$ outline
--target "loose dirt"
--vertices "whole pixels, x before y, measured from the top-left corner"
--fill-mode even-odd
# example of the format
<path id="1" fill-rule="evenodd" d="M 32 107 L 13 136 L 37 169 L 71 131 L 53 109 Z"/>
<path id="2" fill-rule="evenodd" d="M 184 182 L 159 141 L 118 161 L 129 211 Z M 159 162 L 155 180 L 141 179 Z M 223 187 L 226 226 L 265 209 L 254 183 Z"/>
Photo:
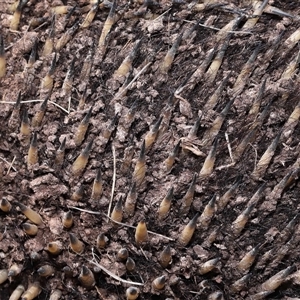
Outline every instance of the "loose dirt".
<path id="1" fill-rule="evenodd" d="M 248 1 L 207 1 L 203 3 L 179 1 L 124 1 L 100 3 L 92 22 L 85 21 L 92 6 L 89 1 L 29 1 L 24 5 L 18 29 L 10 29 L 14 9 L 12 1 L 2 0 L 0 7 L 0 33 L 4 44 L 6 64 L 5 74 L 0 80 L 0 137 L 0 196 L 11 204 L 10 212 L 0 211 L 0 269 L 9 269 L 16 263 L 21 272 L 0 284 L 0 299 L 7 300 L 20 283 L 26 288 L 37 280 L 42 289 L 37 299 L 49 299 L 54 290 L 61 290 L 61 299 L 126 299 L 126 289 L 138 283 L 139 299 L 295 299 L 300 296 L 299 221 L 299 97 L 299 1 L 270 1 L 258 18 L 260 3 Z M 136 189 L 137 196 L 134 214 L 130 216 L 123 212 L 122 225 L 115 224 L 107 217 L 121 197 L 123 206 L 133 184 L 135 166 L 139 161 L 143 141 L 150 130 L 156 140 L 147 150 L 145 156 L 146 175 Z M 19 202 L 39 213 L 43 221 L 34 237 L 26 234 L 21 225 L 30 222 L 20 209 Z M 193 236 L 185 248 L 177 242 L 181 232 L 198 211 L 199 215 Z M 139 246 L 135 239 L 135 226 L 144 219 L 150 234 L 148 241 Z M 93 143 L 84 168 L 74 175 L 74 162 L 91 140 Z M 172 186 L 174 190 L 170 209 L 165 218 L 158 218 L 158 208 Z M 136 266 L 130 273 L 116 255 L 121 248 L 127 249 Z M 183 200 L 195 175 L 196 179 L 192 205 L 185 215 L 182 211 Z M 95 278 L 95 285 L 85 288 L 79 278 L 83 266 L 89 267 Z M 29 147 L 35 131 L 37 139 L 38 162 L 28 166 Z M 82 142 L 76 143 L 77 130 L 91 107 L 91 116 Z M 102 195 L 94 200 L 92 194 L 94 180 L 99 169 L 103 186 Z M 77 255 L 70 247 L 69 232 L 84 243 L 84 251 Z M 165 269 L 159 262 L 161 252 L 169 245 L 173 259 Z M 180 140 L 179 151 L 170 170 L 164 162 Z M 54 275 L 44 278 L 36 271 L 43 265 L 54 266 Z M 270 287 L 262 284 L 285 268 L 287 272 L 278 279 L 279 284 Z M 242 258 L 256 246 L 256 251 L 251 257 L 252 261 L 245 270 L 240 267 Z M 53 255 L 47 251 L 48 242 L 58 241 L 62 248 L 59 254 Z M 152 282 L 161 275 L 166 275 L 166 286 L 160 290 L 153 289 Z M 45 112 L 40 124 L 33 126 L 33 121 L 41 110 L 41 103 L 48 98 Z M 73 214 L 73 226 L 68 229 L 63 226 L 62 216 L 69 211 Z M 20 133 L 21 121 L 28 112 L 30 134 Z M 55 158 L 65 138 L 65 147 L 62 165 L 55 163 Z M 104 234 L 108 242 L 103 249 L 97 249 L 98 234 Z M 203 263 L 217 258 L 210 272 L 202 274 Z M 49 38 L 54 47 L 45 54 L 45 45 Z M 233 284 L 247 274 L 238 291 Z M 261 162 L 261 157 L 273 142 L 273 147 Z M 159 132 L 153 129 L 160 117 Z M 15 105 L 20 92 L 21 105 Z M 58 11 L 58 6 L 65 6 L 64 11 Z M 125 284 L 119 279 L 135 282 Z M 258 16 L 257 22 L 249 25 Z"/>

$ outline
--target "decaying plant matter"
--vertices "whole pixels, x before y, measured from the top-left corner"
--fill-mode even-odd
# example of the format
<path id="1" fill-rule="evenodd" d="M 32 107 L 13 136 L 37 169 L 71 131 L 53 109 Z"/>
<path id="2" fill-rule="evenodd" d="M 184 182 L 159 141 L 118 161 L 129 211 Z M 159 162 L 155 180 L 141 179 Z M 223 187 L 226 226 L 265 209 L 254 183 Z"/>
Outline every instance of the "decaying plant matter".
<path id="1" fill-rule="evenodd" d="M 299 232 L 300 228 L 299 207 L 299 119 L 300 115 L 299 78 L 300 4 L 296 1 L 268 0 L 220 1 L 214 0 L 192 1 L 55 0 L 51 1 L 21 0 L 2 0 L 0 7 L 0 249 L 0 299 L 7 299 L 212 299 L 296 299 L 299 295 L 300 285 Z"/>

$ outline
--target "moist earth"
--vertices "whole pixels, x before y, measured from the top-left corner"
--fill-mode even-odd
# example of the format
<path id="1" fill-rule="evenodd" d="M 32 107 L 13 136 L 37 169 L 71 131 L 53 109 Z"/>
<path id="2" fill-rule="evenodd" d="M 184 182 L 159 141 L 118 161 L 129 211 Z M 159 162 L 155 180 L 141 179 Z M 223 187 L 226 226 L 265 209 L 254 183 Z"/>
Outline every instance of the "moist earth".
<path id="1" fill-rule="evenodd" d="M 33 282 L 40 281 L 41 291 L 37 299 L 49 299 L 53 290 L 61 290 L 61 299 L 126 299 L 125 291 L 131 285 L 118 279 L 140 283 L 140 299 L 300 299 L 300 261 L 298 253 L 300 239 L 299 206 L 299 71 L 299 36 L 289 37 L 300 28 L 299 17 L 300 7 L 298 1 L 270 1 L 254 26 L 247 28 L 247 21 L 255 18 L 260 4 L 254 1 L 206 1 L 200 3 L 187 1 L 121 1 L 100 3 L 92 22 L 84 29 L 82 25 L 95 1 L 29 1 L 24 5 L 17 30 L 10 28 L 14 12 L 13 1 L 3 0 L 0 6 L 0 33 L 4 44 L 6 63 L 5 77 L 0 78 L 1 120 L 0 137 L 0 194 L 12 205 L 9 212 L 0 211 L 0 269 L 10 269 L 13 264 L 20 266 L 20 273 L 0 284 L 0 299 L 7 300 L 20 283 L 26 288 Z M 137 199 L 133 217 L 123 213 L 122 224 L 116 224 L 107 217 L 121 197 L 123 204 L 135 180 L 134 169 L 138 162 L 144 139 L 149 132 L 154 134 L 155 141 L 146 152 L 146 175 L 137 187 Z M 21 211 L 19 202 L 39 213 L 43 221 L 34 237 L 23 232 L 22 224 L 30 222 Z M 200 216 L 192 238 L 185 247 L 178 242 L 182 230 L 198 212 Z M 256 294 L 267 289 L 262 284 L 279 272 L 290 267 L 289 272 L 280 281 L 280 285 L 259 298 Z M 91 140 L 93 142 L 86 167 L 74 175 L 73 163 Z M 135 239 L 135 227 L 144 219 L 150 232 L 148 241 L 139 246 Z M 82 286 L 78 277 L 84 265 L 94 273 L 95 285 L 89 288 Z M 130 273 L 116 255 L 121 248 L 126 248 L 137 266 Z M 158 208 L 172 186 L 174 190 L 170 209 L 165 218 L 158 218 Z M 186 214 L 182 213 L 183 199 L 194 177 L 196 181 L 192 205 Z M 238 263 L 254 246 L 258 249 L 253 262 L 245 272 L 238 269 Z M 93 182 L 100 169 L 104 192 L 97 200 L 92 197 Z M 76 144 L 77 130 L 91 107 L 91 115 L 83 140 Z M 85 246 L 83 254 L 75 254 L 70 247 L 69 233 L 74 234 Z M 29 148 L 35 132 L 37 140 L 38 162 L 28 164 Z M 168 244 L 171 250 L 172 260 L 165 269 L 159 262 L 160 254 Z M 165 161 L 180 140 L 179 152 L 171 169 L 166 171 Z M 61 254 L 53 255 L 46 250 L 48 242 L 59 241 L 62 246 Z M 209 273 L 202 274 L 199 270 L 201 265 L 213 258 L 220 258 Z M 34 126 L 33 119 L 41 110 L 41 102 L 48 98 L 45 113 L 40 124 Z M 163 274 L 167 279 L 165 287 L 159 291 L 153 288 L 152 281 Z M 54 274 L 45 278 L 38 275 L 37 270 L 45 265 L 54 266 Z M 62 217 L 68 210 L 73 214 L 74 225 L 68 229 L 63 226 Z M 24 135 L 19 129 L 27 111 L 30 124 L 30 135 Z M 238 234 L 233 229 L 242 223 L 234 221 L 250 206 L 246 215 L 247 221 Z M 54 162 L 64 138 L 66 142 L 62 165 Z M 248 273 L 248 279 L 238 292 L 231 285 Z M 107 243 L 103 249 L 96 248 L 98 234 L 106 235 Z M 224 208 L 220 208 L 220 200 L 229 189 L 231 194 Z M 127 72 L 116 71 L 127 56 L 129 60 Z M 208 157 L 214 168 L 206 174 L 202 168 Z M 53 89 L 41 84 L 48 75 L 53 78 Z M 54 49 L 45 55 L 45 45 L 50 36 Z M 273 142 L 268 161 L 258 162 Z M 73 63 L 74 69 L 69 81 L 65 79 Z M 97 264 L 119 277 L 108 275 Z M 162 116 L 157 133 L 153 127 Z M 79 201 L 74 201 L 74 193 L 79 190 Z M 65 12 L 59 11 L 57 6 L 66 6 Z M 235 19 L 232 26 L 219 30 Z M 107 34 L 101 44 L 101 35 L 106 30 Z M 15 105 L 20 93 L 21 105 Z M 206 208 L 214 211 L 208 215 Z"/>

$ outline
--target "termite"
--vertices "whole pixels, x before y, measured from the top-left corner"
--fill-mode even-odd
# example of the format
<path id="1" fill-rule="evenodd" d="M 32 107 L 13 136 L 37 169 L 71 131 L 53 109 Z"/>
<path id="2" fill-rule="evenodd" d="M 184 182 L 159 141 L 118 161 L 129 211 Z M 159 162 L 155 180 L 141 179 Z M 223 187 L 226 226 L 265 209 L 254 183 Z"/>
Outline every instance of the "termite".
<path id="1" fill-rule="evenodd" d="M 215 292 L 214 292 L 208 295 L 208 296 L 207 300 L 224 300 L 224 296 L 222 292 L 218 291 L 217 291 Z"/>
<path id="2" fill-rule="evenodd" d="M 234 99 L 233 99 L 229 101 L 221 112 L 213 122 L 210 128 L 206 130 L 203 136 L 202 140 L 204 145 L 208 146 L 212 144 L 216 137 L 219 133 L 222 126 L 226 117 L 230 110 L 232 103 L 233 105 Z"/>
<path id="3" fill-rule="evenodd" d="M 193 235 L 196 228 L 197 220 L 199 216 L 199 213 L 197 213 L 184 228 L 180 234 L 178 238 L 178 244 L 185 247 L 190 241 Z"/>
<path id="4" fill-rule="evenodd" d="M 103 190 L 103 185 L 102 181 L 101 172 L 100 168 L 99 168 L 96 174 L 96 176 L 93 183 L 92 192 L 91 198 L 94 200 L 99 200 Z"/>
<path id="5" fill-rule="evenodd" d="M 182 34 L 183 33 L 179 34 L 172 46 L 168 51 L 162 62 L 160 66 L 160 71 L 164 74 L 166 74 L 169 70 L 170 69 L 175 57 L 182 39 Z"/>
<path id="6" fill-rule="evenodd" d="M 207 273 L 211 271 L 215 268 L 217 264 L 220 260 L 220 258 L 213 258 L 215 259 L 208 260 L 208 261 L 204 263 L 200 266 L 198 271 L 200 275 L 206 274 Z"/>
<path id="7" fill-rule="evenodd" d="M 11 30 L 18 30 L 19 25 L 23 9 L 26 4 L 27 4 L 28 0 L 20 0 L 18 4 L 11 20 L 10 27 Z"/>
<path id="8" fill-rule="evenodd" d="M 33 127 L 37 127 L 41 126 L 42 121 L 44 117 L 47 107 L 49 97 L 46 97 L 46 98 L 42 103 L 40 106 L 39 110 L 37 111 L 32 120 L 32 125 Z"/>
<path id="9" fill-rule="evenodd" d="M 164 288 L 168 278 L 167 277 L 166 275 L 162 275 L 162 276 L 155 278 L 152 283 L 152 287 L 156 290 L 162 290 Z"/>
<path id="10" fill-rule="evenodd" d="M 125 57 L 125 58 L 119 67 L 114 73 L 112 77 L 113 79 L 117 79 L 119 77 L 125 77 L 128 75 L 132 68 L 132 64 L 135 57 L 137 53 L 141 43 L 141 40 L 137 40 L 134 47 L 127 57 Z"/>
<path id="11" fill-rule="evenodd" d="M 53 255 L 59 255 L 57 254 L 61 253 L 62 249 L 62 245 L 59 241 L 56 241 L 48 243 L 47 247 L 46 248 L 47 251 Z"/>
<path id="12" fill-rule="evenodd" d="M 139 296 L 140 290 L 138 288 L 134 287 L 129 287 L 128 289 L 127 287 L 126 294 L 126 300 L 136 300 Z"/>
<path id="13" fill-rule="evenodd" d="M 25 287 L 24 286 L 20 284 L 21 285 L 18 285 L 11 295 L 9 299 L 10 300 L 16 300 L 20 299 L 21 295 L 24 293 L 25 289 Z"/>
<path id="14" fill-rule="evenodd" d="M 7 269 L 4 269 L 0 270 L 0 284 L 1 284 L 7 280 L 8 278 L 8 271 Z"/>
<path id="15" fill-rule="evenodd" d="M 121 248 L 117 253 L 117 259 L 118 261 L 122 261 L 124 262 L 128 259 L 129 255 L 129 253 L 127 249 L 125 248 Z"/>
<path id="16" fill-rule="evenodd" d="M 264 291 L 273 291 L 277 289 L 284 281 L 295 269 L 295 267 L 294 266 L 290 266 L 285 269 L 277 273 L 266 281 L 261 285 L 261 289 Z"/>
<path id="17" fill-rule="evenodd" d="M 14 129 L 18 126 L 19 122 L 19 117 L 20 113 L 21 103 L 22 98 L 21 91 L 19 91 L 17 99 L 12 112 L 11 116 L 10 116 L 8 124 L 9 128 Z"/>
<path id="18" fill-rule="evenodd" d="M 122 198 L 123 197 L 120 197 L 115 206 L 111 214 L 111 218 L 113 221 L 122 222 L 123 215 Z"/>
<path id="19" fill-rule="evenodd" d="M 239 292 L 247 288 L 247 286 L 249 282 L 250 276 L 251 278 L 251 273 L 249 273 L 247 274 L 241 278 L 235 281 L 230 287 L 230 292 L 231 290 L 234 294 L 235 293 Z"/>
<path id="20" fill-rule="evenodd" d="M 148 233 L 146 225 L 146 222 L 143 220 L 139 222 L 136 228 L 135 235 L 135 240 L 138 245 L 140 245 L 148 241 Z"/>
<path id="21" fill-rule="evenodd" d="M 74 64 L 75 66 L 75 57 L 71 62 L 71 63 L 68 70 L 63 83 L 62 89 L 65 95 L 69 95 L 72 89 L 73 82 L 75 69 Z"/>
<path id="22" fill-rule="evenodd" d="M 62 142 L 59 148 L 56 152 L 56 154 L 54 164 L 58 166 L 61 166 L 63 164 L 64 160 L 65 153 L 66 137 L 65 137 Z"/>
<path id="23" fill-rule="evenodd" d="M 76 201 L 80 201 L 82 198 L 84 194 L 84 185 L 80 185 L 74 192 L 71 197 L 71 200 Z"/>
<path id="24" fill-rule="evenodd" d="M 197 176 L 196 172 L 193 176 L 192 182 L 191 182 L 189 187 L 188 190 L 184 196 L 182 200 L 181 209 L 182 210 L 180 210 L 182 214 L 186 215 L 190 209 L 194 196 L 195 189 L 195 185 L 197 177 Z"/>
<path id="25" fill-rule="evenodd" d="M 146 171 L 146 159 L 145 150 L 146 152 L 145 145 L 145 141 L 144 139 L 141 149 L 140 154 L 136 163 L 133 174 L 133 181 L 136 182 L 136 185 L 139 186 L 141 185 L 145 177 Z"/>
<path id="26" fill-rule="evenodd" d="M 38 296 L 42 290 L 39 282 L 37 281 L 29 285 L 28 289 L 24 292 L 22 296 L 22 300 L 32 300 Z"/>
<path id="27" fill-rule="evenodd" d="M 253 28 L 258 21 L 260 16 L 261 16 L 269 1 L 268 0 L 264 0 L 262 3 L 256 2 L 256 7 L 254 7 L 254 10 L 253 15 L 256 17 L 249 18 L 245 23 L 242 28 L 242 30 L 249 30 Z"/>
<path id="28" fill-rule="evenodd" d="M 255 167 L 255 170 L 251 173 L 252 177 L 257 180 L 263 176 L 273 157 L 281 136 L 282 132 L 280 131 L 269 146 L 260 159 Z"/>
<path id="29" fill-rule="evenodd" d="M 31 236 L 35 236 L 36 235 L 38 231 L 38 227 L 36 225 L 28 223 L 24 223 L 22 226 L 23 229 L 25 233 Z"/>
<path id="30" fill-rule="evenodd" d="M 23 113 L 22 120 L 21 122 L 20 133 L 24 139 L 26 143 L 29 143 L 30 139 L 31 131 L 29 123 L 28 114 L 28 112 L 26 108 Z"/>
<path id="31" fill-rule="evenodd" d="M 98 249 L 104 249 L 106 246 L 108 239 L 105 235 L 104 233 L 100 233 L 97 237 L 96 244 Z"/>
<path id="32" fill-rule="evenodd" d="M 72 227 L 73 223 L 73 216 L 71 212 L 72 211 L 67 211 L 69 212 L 64 213 L 62 220 L 63 226 L 68 229 Z"/>
<path id="33" fill-rule="evenodd" d="M 99 6 L 99 4 L 100 0 L 97 0 L 92 6 L 86 17 L 81 25 L 81 28 L 88 28 L 91 24 L 98 10 Z"/>
<path id="34" fill-rule="evenodd" d="M 87 164 L 90 152 L 93 144 L 93 140 L 89 141 L 86 146 L 79 156 L 77 158 L 73 164 L 72 167 L 72 171 L 75 176 L 79 175 L 85 168 Z"/>
<path id="35" fill-rule="evenodd" d="M 225 192 L 223 196 L 222 195 L 217 203 L 217 207 L 218 211 L 222 211 L 226 206 L 229 202 L 231 198 L 233 196 L 241 182 L 241 177 L 238 177 L 238 178 L 234 184 Z"/>
<path id="36" fill-rule="evenodd" d="M 84 251 L 85 246 L 84 246 L 83 242 L 80 241 L 74 234 L 70 233 L 69 234 L 70 242 L 70 246 L 71 248 L 75 253 L 80 254 Z"/>
<path id="37" fill-rule="evenodd" d="M 164 162 L 164 167 L 165 165 L 166 172 L 170 172 L 174 164 L 175 160 L 179 153 L 181 140 L 179 140 L 172 151 L 171 152 L 168 157 Z"/>
<path id="38" fill-rule="evenodd" d="M 100 38 L 99 39 L 99 47 L 100 47 L 104 46 L 106 38 L 115 22 L 116 22 L 116 9 L 117 3 L 118 2 L 114 1 L 109 13 L 109 14 L 103 26 L 103 27 Z"/>
<path id="39" fill-rule="evenodd" d="M 134 272 L 136 265 L 133 259 L 129 257 L 128 257 L 125 264 L 126 268 L 128 272 Z"/>
<path id="40" fill-rule="evenodd" d="M 55 33 L 55 13 L 52 18 L 50 31 L 49 32 L 44 45 L 42 55 L 43 56 L 45 57 L 51 54 L 53 50 L 54 47 L 53 42 L 54 37 Z"/>
<path id="41" fill-rule="evenodd" d="M 56 53 L 55 53 L 50 66 L 49 70 L 46 75 L 42 80 L 41 84 L 41 88 L 42 90 L 51 91 L 53 87 L 54 80 L 53 77 L 56 67 Z"/>
<path id="42" fill-rule="evenodd" d="M 245 255 L 240 261 L 237 266 L 237 269 L 242 272 L 247 272 L 254 262 L 257 255 L 259 251 L 261 245 L 258 245 L 255 247 L 245 254 Z"/>
<path id="43" fill-rule="evenodd" d="M 243 90 L 254 68 L 254 64 L 256 59 L 257 59 L 258 54 L 261 49 L 261 45 L 259 44 L 255 49 L 250 57 L 242 69 L 235 82 L 233 88 L 233 93 L 235 96 L 241 93 Z"/>
<path id="44" fill-rule="evenodd" d="M 211 84 L 215 79 L 217 75 L 217 73 L 221 65 L 227 49 L 229 45 L 229 43 L 230 39 L 232 35 L 231 33 L 227 35 L 227 37 L 219 51 L 216 55 L 215 59 L 212 61 L 206 73 L 205 72 L 206 79 L 208 84 Z"/>
<path id="45" fill-rule="evenodd" d="M 57 290 L 53 290 L 50 296 L 49 300 L 57 300 L 61 299 L 62 293 L 60 290 L 56 289 Z"/>
<path id="46" fill-rule="evenodd" d="M 21 203 L 18 203 L 19 206 L 22 213 L 31 221 L 35 224 L 37 225 L 41 225 L 43 222 L 41 216 L 36 212 L 30 208 L 26 206 Z"/>
<path id="47" fill-rule="evenodd" d="M 56 51 L 58 51 L 62 49 L 72 38 L 78 29 L 79 27 L 79 21 L 77 20 L 72 27 L 67 30 L 61 37 L 57 42 L 55 47 Z"/>
<path id="48" fill-rule="evenodd" d="M 232 224 L 231 228 L 234 235 L 237 236 L 241 233 L 249 219 L 251 213 L 254 207 L 254 204 L 248 206 L 236 219 Z"/>
<path id="49" fill-rule="evenodd" d="M 155 141 L 157 137 L 158 132 L 161 122 L 163 118 L 162 116 L 161 116 L 156 123 L 155 123 L 151 129 L 146 135 L 144 139 L 145 141 L 145 147 L 146 151 L 150 148 Z"/>
<path id="50" fill-rule="evenodd" d="M 30 146 L 28 151 L 27 162 L 27 166 L 30 167 L 38 163 L 38 156 L 37 139 L 37 134 L 35 131 L 34 133 L 31 140 Z"/>
<path id="51" fill-rule="evenodd" d="M 214 108 L 218 102 L 221 96 L 223 91 L 224 91 L 225 86 L 226 86 L 231 75 L 231 73 L 229 73 L 222 81 L 218 86 L 215 91 L 205 104 L 203 108 L 203 111 L 209 111 L 213 109 L 215 109 Z"/>
<path id="52" fill-rule="evenodd" d="M 171 250 L 170 246 L 168 245 L 167 245 L 160 254 L 159 258 L 159 262 L 163 268 L 166 268 L 170 263 L 172 259 Z"/>
<path id="53" fill-rule="evenodd" d="M 11 205 L 9 201 L 4 198 L 2 198 L 0 204 L 0 208 L 3 212 L 7 212 L 6 213 L 10 211 L 12 206 Z"/>
<path id="54" fill-rule="evenodd" d="M 28 61 L 26 66 L 25 69 L 31 68 L 34 64 L 36 62 L 37 56 L 38 39 L 36 39 L 33 45 Z"/>
<path id="55" fill-rule="evenodd" d="M 215 208 L 216 196 L 215 194 L 205 207 L 204 210 L 200 216 L 199 221 L 200 224 L 203 229 L 207 229 L 215 212 Z"/>
<path id="56" fill-rule="evenodd" d="M 135 211 L 135 207 L 137 198 L 136 185 L 136 183 L 134 182 L 131 187 L 129 192 L 126 198 L 125 205 L 124 204 L 124 209 L 125 213 L 129 216 L 131 216 L 133 215 Z"/>
<path id="57" fill-rule="evenodd" d="M 199 174 L 200 178 L 203 178 L 208 176 L 212 174 L 216 158 L 216 153 L 218 142 L 218 137 L 216 137 L 211 148 L 211 149 L 208 154 L 201 169 Z"/>
<path id="58" fill-rule="evenodd" d="M 52 266 L 48 265 L 43 265 L 45 266 L 41 266 L 37 271 L 37 274 L 38 272 L 39 276 L 44 277 L 48 277 L 53 275 L 55 271 L 55 270 Z"/>
<path id="59" fill-rule="evenodd" d="M 78 278 L 82 285 L 86 287 L 91 287 L 95 285 L 95 280 L 93 272 L 88 268 L 86 266 L 82 266 L 81 272 Z"/>
<path id="60" fill-rule="evenodd" d="M 173 197 L 173 187 L 171 187 L 168 192 L 166 196 L 164 198 L 160 204 L 158 211 L 158 216 L 159 220 L 165 219 L 168 214 L 171 206 L 171 204 Z"/>

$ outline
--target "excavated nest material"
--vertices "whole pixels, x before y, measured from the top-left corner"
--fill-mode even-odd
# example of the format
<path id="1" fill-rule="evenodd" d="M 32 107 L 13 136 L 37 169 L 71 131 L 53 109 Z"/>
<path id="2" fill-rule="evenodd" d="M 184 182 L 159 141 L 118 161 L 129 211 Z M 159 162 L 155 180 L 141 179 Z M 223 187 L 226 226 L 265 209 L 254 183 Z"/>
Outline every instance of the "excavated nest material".
<path id="1" fill-rule="evenodd" d="M 0 219 L 0 300 L 8 299 L 14 291 L 30 290 L 12 299 L 133 299 L 253 299 L 300 299 L 300 265 L 299 246 L 300 240 L 299 195 L 299 75 L 300 1 L 205 1 L 200 3 L 181 0 L 155 2 L 151 0 L 101 2 L 84 0 L 22 1 L 2 0 L 0 6 L 0 114 L 1 118 L 0 169 L 1 204 Z"/>

